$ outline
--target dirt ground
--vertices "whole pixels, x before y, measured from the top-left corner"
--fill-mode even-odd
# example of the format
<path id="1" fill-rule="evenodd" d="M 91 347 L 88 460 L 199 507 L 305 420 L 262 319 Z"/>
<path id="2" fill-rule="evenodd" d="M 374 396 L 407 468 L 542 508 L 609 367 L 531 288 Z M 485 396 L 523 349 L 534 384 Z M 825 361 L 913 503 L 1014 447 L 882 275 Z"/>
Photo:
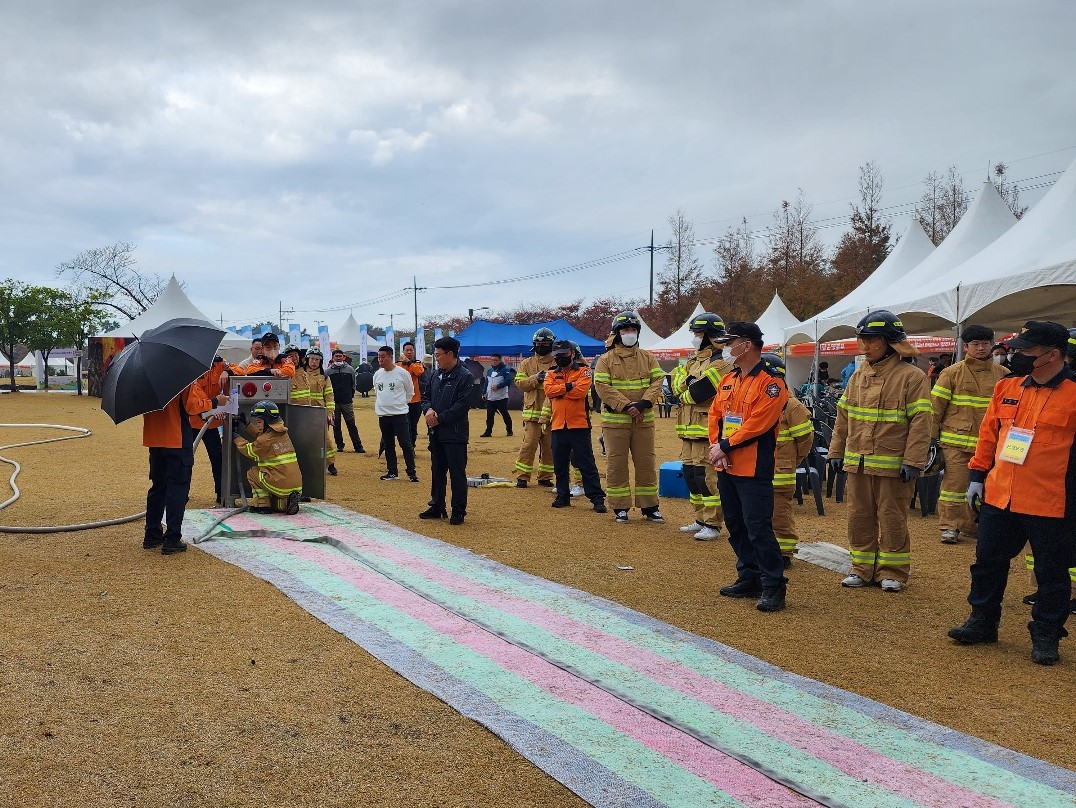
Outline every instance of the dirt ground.
<path id="1" fill-rule="evenodd" d="M 0 805 L 580 805 L 580 800 L 482 728 L 415 687 L 290 602 L 274 588 L 197 550 L 169 558 L 141 550 L 142 526 L 138 523 L 99 530 L 53 535 L 0 535 Z M 466 523 L 460 527 L 417 519 L 428 498 L 428 451 L 419 451 L 419 484 L 378 482 L 384 461 L 349 451 L 337 457 L 340 476 L 329 480 L 329 501 L 484 554 L 510 566 L 597 594 L 794 671 L 1059 765 L 1076 768 L 1069 707 L 1076 702 L 1076 643 L 1062 643 L 1062 663 L 1049 669 L 1029 662 L 1027 573 L 1013 574 L 998 646 L 957 647 L 944 634 L 965 618 L 971 544 L 940 545 L 936 519 L 912 514 L 913 576 L 910 588 L 896 595 L 841 589 L 838 574 L 798 561 L 790 572 L 789 609 L 762 615 L 750 603 L 719 598 L 716 589 L 736 576 L 728 542 L 697 542 L 675 529 L 691 519 L 687 500 L 663 500 L 666 525 L 617 524 L 582 505 L 554 511 L 548 489 L 473 489 Z M 0 395 L 0 423 L 56 423 L 90 428 L 91 438 L 0 451 L 22 464 L 20 500 L 0 513 L 5 525 L 51 525 L 111 518 L 143 509 L 147 484 L 140 418 L 117 427 L 99 410 L 99 400 L 59 393 Z M 498 422 L 492 439 L 472 438 L 469 472 L 511 477 L 518 442 Z M 802 539 L 845 543 L 844 508 L 827 499 L 824 518 L 809 504 L 797 510 Z M 204 452 L 197 461 L 190 508 L 212 506 L 212 482 Z M 355 400 L 360 430 L 368 448 L 378 445 L 371 399 Z M 659 458 L 675 459 L 679 451 L 671 420 L 658 420 Z M 61 434 L 53 430 L 0 428 L 0 445 Z M 473 412 L 472 436 L 482 431 L 484 413 Z"/>

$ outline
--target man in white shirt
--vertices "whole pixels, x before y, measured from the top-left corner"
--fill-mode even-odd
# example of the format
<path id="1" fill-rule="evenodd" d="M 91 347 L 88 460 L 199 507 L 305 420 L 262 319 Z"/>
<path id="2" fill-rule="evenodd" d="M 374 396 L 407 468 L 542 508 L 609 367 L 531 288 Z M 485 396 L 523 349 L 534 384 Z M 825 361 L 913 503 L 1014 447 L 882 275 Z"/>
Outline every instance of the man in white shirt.
<path id="1" fill-rule="evenodd" d="M 396 366 L 392 347 L 383 346 L 378 349 L 377 357 L 379 368 L 373 376 L 373 387 L 375 394 L 374 410 L 379 420 L 387 466 L 387 473 L 379 478 L 383 481 L 394 481 L 398 479 L 398 465 L 395 445 L 397 440 L 403 452 L 407 475 L 411 482 L 419 482 L 415 467 L 414 447 L 411 440 L 408 404 L 414 393 L 412 375 L 407 369 Z"/>

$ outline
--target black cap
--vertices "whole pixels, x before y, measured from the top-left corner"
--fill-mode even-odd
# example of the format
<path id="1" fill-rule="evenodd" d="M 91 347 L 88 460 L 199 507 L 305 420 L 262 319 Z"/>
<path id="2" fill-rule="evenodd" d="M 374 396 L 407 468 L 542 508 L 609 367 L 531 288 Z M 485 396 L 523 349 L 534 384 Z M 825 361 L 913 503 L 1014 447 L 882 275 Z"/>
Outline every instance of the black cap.
<path id="1" fill-rule="evenodd" d="M 761 329 L 754 322 L 736 321 L 727 324 L 726 331 L 729 338 L 742 338 L 751 340 L 760 348 L 763 343 L 763 337 Z"/>
<path id="2" fill-rule="evenodd" d="M 1068 330 L 1062 325 L 1047 321 L 1028 321 L 1021 329 L 1017 336 L 1007 341 L 1008 345 L 1013 348 L 1043 347 L 1056 348 L 1065 351 L 1068 345 Z"/>
<path id="3" fill-rule="evenodd" d="M 260 339 L 263 343 L 267 341 L 275 341 L 279 343 L 279 339 L 275 333 L 268 331 L 263 334 Z"/>

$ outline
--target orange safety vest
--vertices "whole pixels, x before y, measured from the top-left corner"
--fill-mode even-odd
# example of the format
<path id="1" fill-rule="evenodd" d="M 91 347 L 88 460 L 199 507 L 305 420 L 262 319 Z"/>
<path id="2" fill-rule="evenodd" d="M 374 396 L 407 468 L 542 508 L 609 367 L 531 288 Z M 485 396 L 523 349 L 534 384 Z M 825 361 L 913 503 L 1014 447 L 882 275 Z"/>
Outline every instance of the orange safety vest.
<path id="1" fill-rule="evenodd" d="M 143 414 L 143 445 L 152 448 L 182 448 L 184 444 L 184 434 L 187 430 L 183 419 L 184 415 L 194 416 L 212 409 L 214 405 L 208 398 L 197 383 L 192 383 L 162 409 Z"/>
<path id="2" fill-rule="evenodd" d="M 557 367 L 547 372 L 544 383 L 544 390 L 552 408 L 551 430 L 565 429 L 590 428 L 591 424 L 587 404 L 587 399 L 592 383 L 592 374 L 590 368 L 584 364 L 575 363 L 564 369 Z"/>
<path id="3" fill-rule="evenodd" d="M 745 375 L 738 366 L 724 376 L 709 409 L 708 432 L 710 445 L 718 444 L 729 457 L 728 474 L 772 480 L 774 475 L 778 424 L 789 395 L 783 379 L 765 363 L 761 361 Z"/>

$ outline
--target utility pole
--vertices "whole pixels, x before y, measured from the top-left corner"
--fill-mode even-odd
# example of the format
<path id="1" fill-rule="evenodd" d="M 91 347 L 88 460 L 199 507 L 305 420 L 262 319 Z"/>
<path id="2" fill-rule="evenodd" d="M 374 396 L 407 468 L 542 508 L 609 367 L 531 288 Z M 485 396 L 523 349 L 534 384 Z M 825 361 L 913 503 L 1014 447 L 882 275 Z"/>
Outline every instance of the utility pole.
<path id="1" fill-rule="evenodd" d="M 650 255 L 650 267 L 649 290 L 649 301 L 651 308 L 654 304 L 654 252 L 655 248 L 654 243 L 654 230 L 652 229 L 649 249 Z"/>
<path id="2" fill-rule="evenodd" d="M 417 291 L 425 291 L 426 287 L 417 287 L 417 280 L 415 276 L 413 276 L 413 284 L 412 289 L 413 293 L 414 315 L 414 322 L 415 328 L 414 333 L 414 337 L 417 341 L 419 330 L 419 324 L 417 308 Z"/>
<path id="3" fill-rule="evenodd" d="M 279 309 L 278 314 L 279 318 L 278 323 L 278 327 L 282 332 L 284 329 L 284 316 L 285 314 L 289 315 L 294 314 L 295 309 L 284 309 L 282 299 L 279 303 Z"/>

